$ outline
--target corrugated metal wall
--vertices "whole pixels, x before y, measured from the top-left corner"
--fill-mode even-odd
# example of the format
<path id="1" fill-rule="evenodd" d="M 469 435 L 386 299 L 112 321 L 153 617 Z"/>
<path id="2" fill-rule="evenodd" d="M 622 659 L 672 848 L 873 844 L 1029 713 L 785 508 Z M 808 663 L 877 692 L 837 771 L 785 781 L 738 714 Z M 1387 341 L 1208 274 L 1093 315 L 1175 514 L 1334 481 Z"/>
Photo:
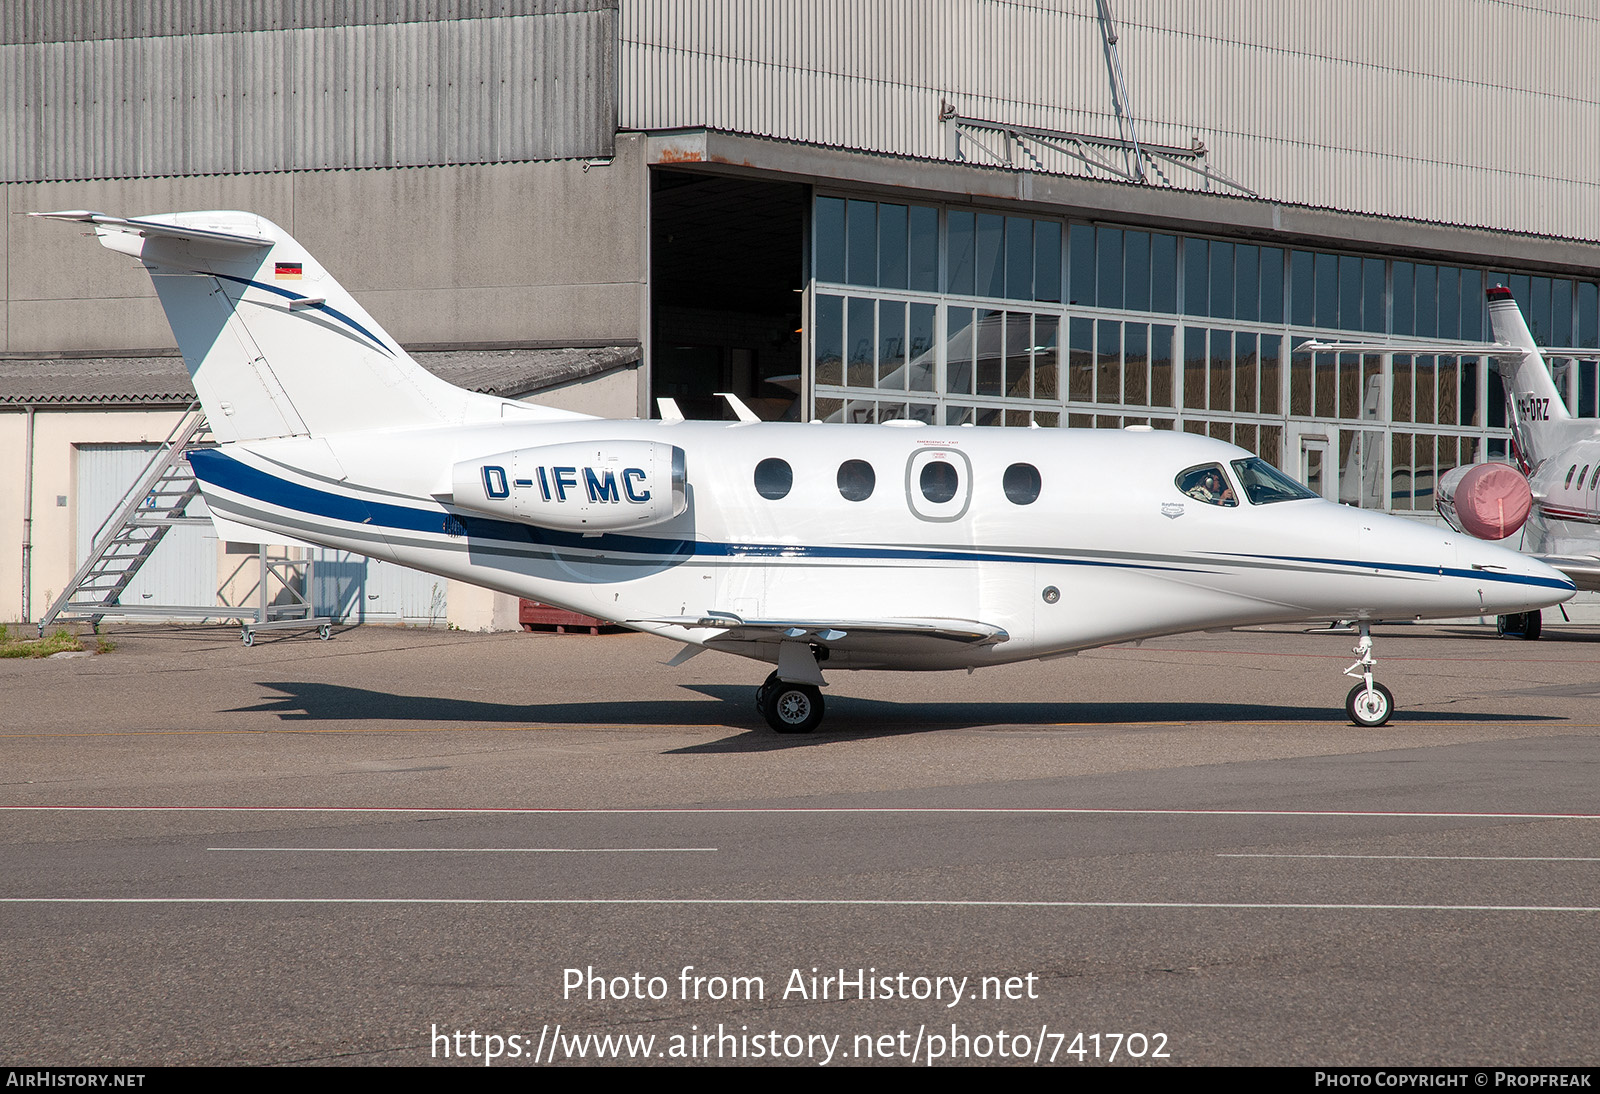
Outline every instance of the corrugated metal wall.
<path id="1" fill-rule="evenodd" d="M 1209 164 L 1270 200 L 1584 239 L 1600 239 L 1600 10 L 1587 0 L 1305 0 L 1239 0 L 1225 4 L 1175 0 L 1113 0 L 1123 68 L 1142 140 L 1172 145 L 1206 142 Z M 946 100 L 962 115 L 1012 124 L 1113 136 L 1118 134 L 1096 0 L 677 0 L 621 0 L 621 125 L 631 129 L 709 128 L 916 157 L 947 158 L 947 136 L 937 111 Z M 1177 185 L 1202 186 L 1192 175 L 1172 174 Z"/>
<path id="2" fill-rule="evenodd" d="M 609 156 L 615 144 L 615 0 L 484 0 L 267 3 L 263 0 L 120 0 L 102 5 L 56 2 L 0 7 L 0 181 L 24 181 L 497 162 Z"/>

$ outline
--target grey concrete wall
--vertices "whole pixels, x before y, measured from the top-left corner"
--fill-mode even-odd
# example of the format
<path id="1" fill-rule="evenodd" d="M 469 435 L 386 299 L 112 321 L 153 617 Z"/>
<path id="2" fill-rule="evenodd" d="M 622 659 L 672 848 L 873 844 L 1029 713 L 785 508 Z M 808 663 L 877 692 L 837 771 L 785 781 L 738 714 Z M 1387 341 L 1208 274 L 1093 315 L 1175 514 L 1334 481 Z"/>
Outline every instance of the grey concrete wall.
<path id="1" fill-rule="evenodd" d="M 586 169 L 582 161 L 7 185 L 2 189 L 5 213 L 75 208 L 130 215 L 191 209 L 235 208 L 260 213 L 287 229 L 322 261 L 392 336 L 403 343 L 543 342 L 641 343 L 645 328 L 647 180 L 641 138 L 623 135 L 613 161 Z M 147 275 L 136 264 L 100 248 L 73 226 L 6 215 L 0 225 L 6 303 L 0 315 L 0 351 L 14 353 L 165 348 L 174 344 Z"/>

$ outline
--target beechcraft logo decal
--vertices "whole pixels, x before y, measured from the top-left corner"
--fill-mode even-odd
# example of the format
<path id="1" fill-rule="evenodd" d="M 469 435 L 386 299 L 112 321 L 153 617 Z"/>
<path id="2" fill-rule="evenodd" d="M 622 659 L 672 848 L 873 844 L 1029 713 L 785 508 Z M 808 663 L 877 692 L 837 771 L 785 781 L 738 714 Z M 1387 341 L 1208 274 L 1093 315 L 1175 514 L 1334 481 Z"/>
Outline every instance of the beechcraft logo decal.
<path id="1" fill-rule="evenodd" d="M 298 262 L 275 262 L 275 280 L 300 280 L 302 276 L 302 264 Z"/>

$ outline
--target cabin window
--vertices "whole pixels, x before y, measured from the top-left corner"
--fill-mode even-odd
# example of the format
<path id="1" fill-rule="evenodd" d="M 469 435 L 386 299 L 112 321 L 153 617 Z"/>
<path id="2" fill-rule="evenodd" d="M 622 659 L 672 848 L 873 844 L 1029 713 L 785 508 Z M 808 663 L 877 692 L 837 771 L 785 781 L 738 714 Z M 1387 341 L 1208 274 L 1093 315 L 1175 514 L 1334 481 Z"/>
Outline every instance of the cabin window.
<path id="1" fill-rule="evenodd" d="M 1581 491 L 1583 488 L 1586 475 L 1587 476 L 1589 469 L 1589 465 L 1585 465 L 1579 474 L 1576 485 L 1576 488 Z"/>
<path id="2" fill-rule="evenodd" d="M 771 500 L 778 500 L 783 498 L 792 490 L 793 480 L 792 468 L 784 459 L 770 458 L 760 462 L 755 469 L 754 482 L 757 492 L 764 498 Z"/>
<path id="3" fill-rule="evenodd" d="M 959 474 L 954 466 L 947 462 L 929 462 L 923 466 L 919 480 L 921 492 L 927 500 L 936 504 L 947 503 L 955 497 L 959 488 Z"/>
<path id="4" fill-rule="evenodd" d="M 875 487 L 875 473 L 870 463 L 863 460 L 848 460 L 840 465 L 837 475 L 837 483 L 840 494 L 847 500 L 854 502 L 864 501 L 872 495 Z"/>
<path id="5" fill-rule="evenodd" d="M 1211 464 L 1190 468 L 1180 473 L 1175 480 L 1179 489 L 1191 498 L 1213 505 L 1232 507 L 1238 504 L 1236 496 L 1220 465 Z"/>
<path id="6" fill-rule="evenodd" d="M 1570 466 L 1564 482 L 1564 488 L 1570 488 L 1572 485 L 1574 476 L 1577 469 L 1576 465 Z"/>
<path id="7" fill-rule="evenodd" d="M 1041 489 L 1041 477 L 1036 467 L 1026 463 L 1016 463 L 1008 467 L 1004 473 L 1002 486 L 1007 499 L 1017 505 L 1027 505 L 1037 500 Z"/>
<path id="8" fill-rule="evenodd" d="M 1253 506 L 1291 500 L 1317 499 L 1319 495 L 1259 457 L 1232 461 L 1232 466 L 1246 496 Z"/>

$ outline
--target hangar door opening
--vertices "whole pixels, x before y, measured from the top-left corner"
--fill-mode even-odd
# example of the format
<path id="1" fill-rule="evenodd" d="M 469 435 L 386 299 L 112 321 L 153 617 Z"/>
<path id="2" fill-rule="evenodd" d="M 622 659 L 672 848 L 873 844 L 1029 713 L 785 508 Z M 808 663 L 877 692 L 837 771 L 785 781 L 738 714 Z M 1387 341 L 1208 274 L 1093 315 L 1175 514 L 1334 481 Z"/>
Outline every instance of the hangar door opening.
<path id="1" fill-rule="evenodd" d="M 671 396 L 688 418 L 719 419 L 729 416 L 717 391 L 737 394 L 764 420 L 798 420 L 800 403 L 802 288 L 804 284 L 804 225 L 810 190 L 801 184 L 730 178 L 693 172 L 656 169 L 652 174 L 651 202 L 652 400 Z"/>

